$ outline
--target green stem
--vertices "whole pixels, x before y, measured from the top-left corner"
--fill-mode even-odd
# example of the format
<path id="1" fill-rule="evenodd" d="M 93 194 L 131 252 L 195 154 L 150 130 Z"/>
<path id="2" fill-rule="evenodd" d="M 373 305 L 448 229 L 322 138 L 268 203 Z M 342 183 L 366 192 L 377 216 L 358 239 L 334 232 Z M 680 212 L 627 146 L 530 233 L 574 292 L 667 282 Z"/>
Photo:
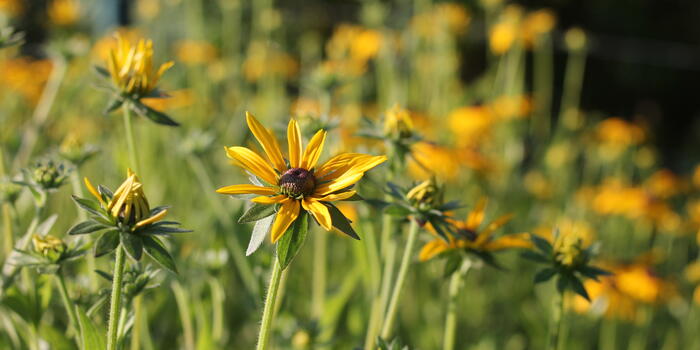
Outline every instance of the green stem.
<path id="1" fill-rule="evenodd" d="M 137 174 L 139 173 L 139 165 L 134 142 L 132 126 L 131 119 L 131 111 L 130 106 L 127 101 L 122 107 L 123 113 L 123 118 L 125 127 L 125 131 L 127 140 L 127 144 L 129 153 L 129 159 L 130 165 Z"/>
<path id="2" fill-rule="evenodd" d="M 454 349 L 456 329 L 457 319 L 457 299 L 465 277 L 471 266 L 471 261 L 465 258 L 459 270 L 452 273 L 449 288 L 449 295 L 445 325 L 443 350 L 450 350 Z"/>
<path id="3" fill-rule="evenodd" d="M 560 342 L 559 336 L 561 331 L 562 325 L 562 317 L 564 306 L 564 292 L 558 294 L 558 299 L 554 300 L 555 308 L 554 306 L 552 317 L 552 322 L 550 325 L 550 331 L 547 350 L 558 350 Z"/>
<path id="4" fill-rule="evenodd" d="M 78 336 L 78 321 L 74 303 L 70 299 L 62 271 L 59 271 L 56 275 L 56 280 L 58 284 L 59 292 L 60 294 L 68 315 L 70 323 L 68 330 L 73 329 L 74 335 Z"/>
<path id="5" fill-rule="evenodd" d="M 266 299 L 264 307 L 261 325 L 258 339 L 257 350 L 262 350 L 269 349 L 270 335 L 271 327 L 272 327 L 275 305 L 277 301 L 278 291 L 280 284 L 280 279 L 282 274 L 282 270 L 277 257 L 273 257 L 274 260 Z"/>
<path id="6" fill-rule="evenodd" d="M 406 276 L 408 271 L 416 240 L 417 234 L 419 230 L 419 226 L 416 220 L 411 220 L 408 238 L 397 277 L 389 304 L 381 334 L 382 338 L 388 340 L 392 334 L 394 324 L 397 310 Z"/>
<path id="7" fill-rule="evenodd" d="M 121 303 L 122 283 L 125 264 L 125 255 L 124 248 L 120 245 L 116 248 L 116 253 L 112 288 L 110 302 L 110 306 L 107 341 L 107 350 L 115 350 L 117 346 L 117 332 L 121 309 Z"/>
<path id="8" fill-rule="evenodd" d="M 172 287 L 176 300 L 183 328 L 183 336 L 186 350 L 195 350 L 194 327 L 192 322 L 189 295 L 188 297 L 186 290 L 178 282 L 174 282 Z"/>
<path id="9" fill-rule="evenodd" d="M 314 235 L 314 249 L 313 254 L 312 277 L 311 314 L 313 318 L 320 319 L 323 313 L 325 301 L 326 279 L 326 256 L 327 236 L 325 232 L 321 232 L 323 233 Z"/>

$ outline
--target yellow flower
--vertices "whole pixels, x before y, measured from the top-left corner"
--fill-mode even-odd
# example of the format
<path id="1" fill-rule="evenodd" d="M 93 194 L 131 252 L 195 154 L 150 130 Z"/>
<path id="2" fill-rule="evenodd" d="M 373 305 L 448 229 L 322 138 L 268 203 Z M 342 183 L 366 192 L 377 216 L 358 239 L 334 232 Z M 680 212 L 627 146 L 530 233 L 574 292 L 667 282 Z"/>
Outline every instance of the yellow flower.
<path id="1" fill-rule="evenodd" d="M 452 181 L 458 178 L 460 167 L 460 162 L 464 156 L 468 156 L 468 151 L 459 151 L 440 146 L 427 142 L 422 141 L 412 145 L 411 150 L 411 156 L 408 165 L 409 174 L 417 179 L 423 179 L 436 176 L 445 181 Z"/>
<path id="2" fill-rule="evenodd" d="M 540 36 L 551 31 L 554 27 L 556 23 L 556 17 L 552 11 L 548 9 L 542 9 L 529 13 L 524 19 L 522 27 L 522 35 L 526 44 L 530 46 L 536 44 L 536 39 Z"/>
<path id="3" fill-rule="evenodd" d="M 644 130 L 640 127 L 632 123 L 616 117 L 606 119 L 598 124 L 596 132 L 599 140 L 601 142 L 612 147 L 623 148 L 633 145 L 639 144 L 644 140 L 645 136 Z"/>
<path id="4" fill-rule="evenodd" d="M 90 192 L 113 217 L 120 223 L 129 227 L 133 230 L 158 221 L 167 215 L 167 208 L 152 216 L 148 201 L 144 193 L 142 184 L 136 174 L 128 168 L 127 174 L 127 178 L 117 189 L 113 194 L 112 198 L 108 198 L 106 202 L 102 196 L 86 177 L 84 180 L 86 186 Z"/>
<path id="5" fill-rule="evenodd" d="M 684 187 L 680 178 L 671 171 L 667 169 L 661 169 L 652 174 L 645 182 L 644 185 L 645 189 L 652 195 L 659 198 L 666 199 L 672 197 L 681 193 Z"/>
<path id="6" fill-rule="evenodd" d="M 0 13 L 3 13 L 9 16 L 13 16 L 18 15 L 22 12 L 24 7 L 23 5 L 23 1 L 15 0 L 0 0 Z"/>
<path id="7" fill-rule="evenodd" d="M 47 10 L 49 18 L 54 24 L 61 26 L 68 26 L 74 24 L 79 19 L 80 13 L 80 6 L 77 0 L 54 0 L 51 1 Z"/>
<path id="8" fill-rule="evenodd" d="M 413 134 L 413 123 L 411 117 L 410 112 L 396 104 L 386 112 L 384 123 L 384 134 L 391 137 L 394 139 L 403 139 L 411 137 Z"/>
<path id="9" fill-rule="evenodd" d="M 210 43 L 205 41 L 189 40 L 181 40 L 175 44 L 175 54 L 178 60 L 184 63 L 191 64 L 197 64 L 208 63 L 214 60 L 218 54 L 217 48 Z"/>
<path id="10" fill-rule="evenodd" d="M 492 52 L 497 55 L 505 54 L 516 42 L 522 15 L 522 8 L 517 5 L 508 5 L 501 16 L 500 20 L 491 28 L 489 34 L 489 45 Z"/>
<path id="11" fill-rule="evenodd" d="M 493 115 L 490 109 L 482 106 L 465 106 L 454 110 L 449 114 L 448 118 L 450 129 L 457 138 L 457 145 L 465 147 L 471 147 L 479 145 L 482 141 L 488 137 L 495 120 Z"/>
<path id="12" fill-rule="evenodd" d="M 512 96 L 504 95 L 493 100 L 489 106 L 495 118 L 504 120 L 528 117 L 532 110 L 532 102 L 530 97 L 525 95 L 516 95 Z"/>
<path id="13" fill-rule="evenodd" d="M 480 230 L 479 229 L 484 220 L 487 201 L 485 199 L 481 199 L 473 210 L 469 213 L 464 221 L 450 220 L 449 222 L 454 226 L 457 231 L 457 235 L 448 237 L 450 241 L 446 243 L 444 239 L 437 237 L 423 246 L 419 254 L 419 259 L 423 262 L 449 250 L 464 249 L 482 252 L 491 252 L 514 248 L 527 248 L 531 246 L 530 241 L 525 233 L 503 235 L 497 238 L 493 238 L 493 233 L 512 219 L 512 214 L 504 215 L 496 219 Z M 432 233 L 436 235 L 431 226 L 428 226 Z"/>
<path id="14" fill-rule="evenodd" d="M 52 63 L 48 60 L 34 60 L 27 58 L 18 58 L 0 61 L 0 82 L 4 88 L 15 91 L 22 95 L 29 103 L 33 104 L 37 103 L 43 91 L 45 85 L 52 70 Z"/>
<path id="15" fill-rule="evenodd" d="M 278 142 L 274 135 L 257 121 L 252 114 L 246 113 L 247 124 L 266 155 L 267 161 L 257 153 L 245 147 L 226 147 L 227 156 L 234 160 L 234 164 L 253 174 L 265 183 L 257 185 L 233 185 L 220 188 L 216 192 L 223 194 L 256 194 L 261 196 L 253 198 L 253 202 L 263 204 L 280 204 L 271 232 L 271 239 L 273 243 L 277 242 L 299 215 L 301 209 L 309 212 L 322 227 L 328 231 L 333 227 L 329 210 L 325 203 L 346 199 L 354 195 L 355 191 L 346 189 L 359 181 L 367 171 L 387 160 L 385 156 L 373 156 L 355 153 L 344 153 L 333 157 L 321 165 L 317 166 L 326 138 L 326 131 L 320 130 L 313 136 L 303 153 L 300 128 L 294 119 L 290 120 L 287 130 L 288 152 L 288 160 L 284 159 Z"/>
<path id="16" fill-rule="evenodd" d="M 247 56 L 243 64 L 242 70 L 246 80 L 253 82 L 268 76 L 278 76 L 286 78 L 290 78 L 297 74 L 299 67 L 298 62 L 290 55 L 272 46 L 262 42 L 254 41 L 249 47 Z"/>
<path id="17" fill-rule="evenodd" d="M 139 98 L 147 95 L 155 89 L 159 80 L 165 72 L 175 64 L 171 61 L 167 62 L 163 64 L 156 70 L 153 65 L 153 45 L 151 40 L 140 39 L 136 45 L 134 46 L 118 32 L 115 34 L 117 41 L 117 48 L 110 51 L 110 57 L 108 61 L 108 69 L 115 84 L 122 92 L 130 95 L 134 95 Z"/>

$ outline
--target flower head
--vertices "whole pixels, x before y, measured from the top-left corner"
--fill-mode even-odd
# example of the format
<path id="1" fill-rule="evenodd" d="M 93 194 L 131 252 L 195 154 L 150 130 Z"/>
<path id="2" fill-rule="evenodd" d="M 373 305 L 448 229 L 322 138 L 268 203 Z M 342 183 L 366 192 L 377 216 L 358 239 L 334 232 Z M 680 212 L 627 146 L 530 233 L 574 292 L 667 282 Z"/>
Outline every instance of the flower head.
<path id="1" fill-rule="evenodd" d="M 512 215 L 509 214 L 501 216 L 488 224 L 484 225 L 485 210 L 487 202 L 485 199 L 481 199 L 476 206 L 467 216 L 465 220 L 461 221 L 451 219 L 449 222 L 455 227 L 455 234 L 449 235 L 448 241 L 438 237 L 424 245 L 419 254 L 419 260 L 425 261 L 433 258 L 445 252 L 455 250 L 463 250 L 480 254 L 485 254 L 506 249 L 515 248 L 529 248 L 531 245 L 525 233 L 504 235 L 497 238 L 493 238 L 493 233 L 512 219 Z"/>
<path id="2" fill-rule="evenodd" d="M 50 160 L 37 163 L 32 170 L 31 176 L 34 183 L 43 189 L 48 191 L 56 189 L 63 185 L 68 176 L 69 170 L 67 170 L 63 164 L 57 164 L 51 160 Z"/>
<path id="3" fill-rule="evenodd" d="M 134 96 L 138 98 L 146 96 L 154 91 L 161 76 L 170 68 L 175 64 L 171 61 L 162 64 L 157 70 L 153 65 L 153 45 L 151 40 L 140 39 L 136 45 L 133 45 L 119 33 L 116 33 L 117 47 L 110 51 L 110 57 L 108 61 L 108 69 L 113 81 L 120 91 L 128 95 Z"/>
<path id="4" fill-rule="evenodd" d="M 410 113 L 408 110 L 402 108 L 397 104 L 387 111 L 384 122 L 384 132 L 386 136 L 396 140 L 405 139 L 412 137 L 414 132 L 413 124 Z"/>
<path id="5" fill-rule="evenodd" d="M 66 244 L 60 239 L 56 237 L 51 235 L 47 235 L 43 237 L 35 233 L 32 237 L 32 241 L 35 251 L 43 256 L 53 259 L 58 259 L 63 253 L 66 249 Z"/>
<path id="6" fill-rule="evenodd" d="M 271 229 L 271 238 L 273 243 L 277 242 L 303 211 L 310 213 L 323 229 L 329 230 L 338 224 L 333 220 L 333 215 L 338 209 L 330 202 L 349 199 L 355 195 L 355 190 L 348 189 L 359 181 L 367 171 L 387 160 L 385 156 L 376 156 L 354 153 L 346 153 L 338 155 L 319 165 L 318 163 L 326 137 L 326 131 L 320 130 L 312 137 L 306 149 L 302 149 L 301 132 L 295 119 L 290 120 L 287 130 L 288 146 L 288 159 L 284 158 L 277 140 L 272 133 L 258 122 L 252 114 L 247 113 L 246 118 L 249 128 L 261 146 L 267 159 L 263 158 L 255 152 L 245 147 L 229 147 L 225 149 L 228 157 L 234 160 L 234 164 L 258 177 L 263 182 L 253 185 L 234 185 L 218 188 L 217 193 L 234 195 L 243 194 L 256 194 L 260 196 L 251 199 L 254 203 L 265 205 L 278 205 L 277 214 Z"/>

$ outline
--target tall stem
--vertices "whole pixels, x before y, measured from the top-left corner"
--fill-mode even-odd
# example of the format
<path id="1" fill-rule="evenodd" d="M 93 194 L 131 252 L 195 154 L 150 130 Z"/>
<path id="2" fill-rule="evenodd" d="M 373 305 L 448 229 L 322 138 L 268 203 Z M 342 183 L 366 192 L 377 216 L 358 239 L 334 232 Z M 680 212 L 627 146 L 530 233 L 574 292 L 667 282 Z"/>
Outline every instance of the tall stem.
<path id="1" fill-rule="evenodd" d="M 561 329 L 562 323 L 562 317 L 564 306 L 564 292 L 558 294 L 558 299 L 554 299 L 555 306 L 553 310 L 552 318 L 552 322 L 550 325 L 550 331 L 548 345 L 547 350 L 558 350 L 560 341 L 559 342 L 559 337 Z"/>
<path id="2" fill-rule="evenodd" d="M 129 162 L 134 171 L 138 174 L 140 170 L 134 142 L 132 126 L 131 119 L 131 110 L 128 102 L 122 106 L 126 137 L 127 139 L 127 145 L 129 153 Z"/>
<path id="3" fill-rule="evenodd" d="M 74 303 L 71 300 L 69 296 L 64 277 L 62 271 L 59 271 L 56 275 L 56 280 L 58 284 L 59 292 L 60 294 L 68 315 L 70 323 L 70 327 L 68 329 L 72 329 L 74 333 L 73 334 L 77 336 L 78 332 L 78 325 L 77 316 Z"/>
<path id="4" fill-rule="evenodd" d="M 388 339 L 392 334 L 394 324 L 403 286 L 406 278 L 414 248 L 417 234 L 419 230 L 419 226 L 416 220 L 411 220 L 408 239 L 400 265 L 399 270 L 392 294 L 382 330 L 381 335 L 383 339 Z"/>
<path id="5" fill-rule="evenodd" d="M 445 325 L 445 329 L 443 342 L 443 350 L 450 350 L 454 349 L 457 318 L 457 298 L 465 277 L 471 266 L 471 261 L 465 258 L 459 270 L 452 273 L 449 288 L 449 295 Z"/>
<path id="6" fill-rule="evenodd" d="M 277 299 L 280 283 L 280 279 L 282 274 L 282 270 L 277 257 L 273 257 L 273 261 L 274 259 L 271 275 L 264 307 L 261 325 L 258 339 L 257 350 L 264 350 L 269 348 L 270 336 L 270 331 L 272 326 L 274 314 L 275 306 Z"/>
<path id="7" fill-rule="evenodd" d="M 326 256 L 327 236 L 324 231 L 323 233 L 314 235 L 314 250 L 313 255 L 312 278 L 311 313 L 313 318 L 320 319 L 322 315 L 325 302 L 326 280 Z"/>
<path id="8" fill-rule="evenodd" d="M 123 274 L 125 265 L 125 257 L 124 248 L 120 245 L 116 248 L 116 253 L 112 288 L 110 302 L 109 322 L 108 323 L 107 350 L 115 350 L 117 346 L 117 332 L 121 309 L 121 298 Z"/>

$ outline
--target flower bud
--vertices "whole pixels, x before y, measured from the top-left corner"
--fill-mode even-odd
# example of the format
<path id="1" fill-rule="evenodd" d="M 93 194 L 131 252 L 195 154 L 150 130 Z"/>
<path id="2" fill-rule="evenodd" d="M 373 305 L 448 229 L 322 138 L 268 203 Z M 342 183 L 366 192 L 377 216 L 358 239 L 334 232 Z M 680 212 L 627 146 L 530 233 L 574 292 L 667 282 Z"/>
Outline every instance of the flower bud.
<path id="1" fill-rule="evenodd" d="M 43 237 L 39 235 L 35 234 L 32 237 L 32 241 L 35 251 L 43 256 L 48 258 L 52 261 L 56 261 L 60 259 L 66 249 L 65 243 L 60 239 L 52 235 L 48 235 Z"/>
<path id="2" fill-rule="evenodd" d="M 440 205 L 443 201 L 443 193 L 442 188 L 439 187 L 434 179 L 425 180 L 425 181 L 414 187 L 407 193 L 407 198 L 413 206 L 422 211 L 427 211 Z"/>
<path id="3" fill-rule="evenodd" d="M 555 259 L 559 264 L 568 268 L 574 268 L 584 263 L 585 263 L 585 255 L 582 238 L 578 235 L 574 234 L 561 234 L 555 239 L 554 246 L 554 251 Z"/>
<path id="4" fill-rule="evenodd" d="M 402 108 L 397 104 L 387 111 L 384 122 L 384 131 L 385 135 L 395 140 L 406 139 L 412 137 L 414 133 L 414 129 L 410 114 L 408 110 Z"/>
<path id="5" fill-rule="evenodd" d="M 38 163 L 34 168 L 32 174 L 33 181 L 44 189 L 47 190 L 57 189 L 63 184 L 67 177 L 68 173 L 63 164 L 56 164 L 52 161 Z"/>

